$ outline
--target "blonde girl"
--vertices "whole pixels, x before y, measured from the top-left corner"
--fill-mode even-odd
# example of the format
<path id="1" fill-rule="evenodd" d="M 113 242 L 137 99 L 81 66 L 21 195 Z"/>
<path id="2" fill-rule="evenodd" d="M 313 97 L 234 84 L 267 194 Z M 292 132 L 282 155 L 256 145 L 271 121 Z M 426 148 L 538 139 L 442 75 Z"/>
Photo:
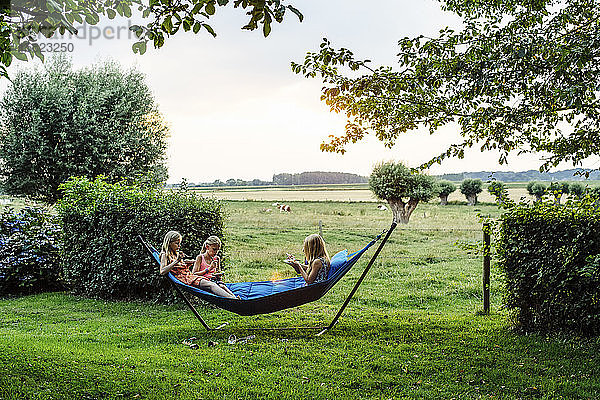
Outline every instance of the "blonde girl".
<path id="1" fill-rule="evenodd" d="M 179 280 L 185 284 L 199 287 L 204 290 L 209 291 L 219 296 L 231 298 L 236 298 L 231 292 L 223 289 L 215 283 L 191 272 L 190 268 L 195 261 L 189 260 L 184 260 L 184 254 L 180 250 L 182 239 L 182 235 L 178 232 L 174 231 L 170 231 L 165 235 L 160 255 L 160 274 L 165 275 L 170 272 Z"/>
<path id="2" fill-rule="evenodd" d="M 201 254 L 198 255 L 193 265 L 192 273 L 203 278 L 203 279 L 208 280 L 217 285 L 231 296 L 236 297 L 221 279 L 223 274 L 220 270 L 220 259 L 218 255 L 222 244 L 220 239 L 216 236 L 209 236 L 204 242 L 201 250 Z"/>
<path id="3" fill-rule="evenodd" d="M 317 234 L 312 234 L 305 238 L 303 245 L 303 250 L 306 264 L 299 263 L 292 255 L 288 254 L 287 262 L 294 267 L 298 273 L 300 273 L 305 280 L 307 284 L 317 283 L 326 280 L 329 271 L 330 263 L 330 259 L 327 252 L 323 238 Z"/>

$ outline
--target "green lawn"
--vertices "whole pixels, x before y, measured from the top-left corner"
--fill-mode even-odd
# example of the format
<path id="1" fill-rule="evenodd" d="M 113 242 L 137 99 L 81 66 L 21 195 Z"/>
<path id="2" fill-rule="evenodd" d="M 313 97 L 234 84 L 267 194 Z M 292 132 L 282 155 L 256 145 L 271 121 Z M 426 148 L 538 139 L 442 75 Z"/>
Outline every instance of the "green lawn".
<path id="1" fill-rule="evenodd" d="M 354 268 L 325 298 L 298 308 L 254 317 L 241 317 L 201 304 L 198 310 L 212 326 L 230 322 L 224 331 L 206 332 L 190 312 L 180 306 L 97 301 L 56 293 L 0 300 L 0 399 L 298 399 L 415 398 L 594 399 L 600 397 L 600 340 L 559 336 L 519 335 L 512 332 L 507 314 L 501 310 L 501 279 L 492 267 L 492 315 L 477 315 L 481 308 L 481 258 L 469 249 L 477 246 L 482 236 L 478 214 L 498 216 L 497 207 L 419 205 L 409 225 L 397 229 L 334 330 L 317 338 L 311 330 L 277 331 L 256 331 L 252 328 L 308 326 L 330 322 L 374 251 L 370 250 Z M 258 202 L 225 202 L 228 218 L 225 248 L 228 280 L 254 280 L 292 276 L 291 269 L 280 261 L 287 251 L 299 256 L 303 237 L 318 231 L 320 220 L 331 255 L 341 249 L 357 250 L 389 225 L 392 213 L 378 211 L 372 203 L 292 203 L 293 213 L 263 212 L 271 203 Z M 247 341 L 228 344 L 230 334 L 238 338 L 255 335 Z M 181 343 L 194 336 L 197 350 Z"/>

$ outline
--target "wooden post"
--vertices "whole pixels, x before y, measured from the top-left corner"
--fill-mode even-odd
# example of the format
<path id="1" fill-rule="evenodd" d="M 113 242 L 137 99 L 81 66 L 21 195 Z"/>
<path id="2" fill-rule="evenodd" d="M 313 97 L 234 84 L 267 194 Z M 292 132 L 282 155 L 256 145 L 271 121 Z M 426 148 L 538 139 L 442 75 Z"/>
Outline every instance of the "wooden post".
<path id="1" fill-rule="evenodd" d="M 483 310 L 484 314 L 489 314 L 490 310 L 490 262 L 491 264 L 490 255 L 490 223 L 484 223 L 483 228 L 484 249 L 483 266 Z"/>
<path id="2" fill-rule="evenodd" d="M 319 234 L 322 238 L 323 236 L 323 227 L 322 220 L 319 220 Z"/>

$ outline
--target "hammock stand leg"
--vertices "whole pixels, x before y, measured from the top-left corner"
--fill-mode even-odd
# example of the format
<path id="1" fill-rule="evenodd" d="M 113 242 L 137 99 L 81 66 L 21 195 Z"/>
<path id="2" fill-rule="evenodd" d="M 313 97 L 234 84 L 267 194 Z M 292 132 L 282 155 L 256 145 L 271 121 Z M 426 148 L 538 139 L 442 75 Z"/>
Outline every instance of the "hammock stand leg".
<path id="1" fill-rule="evenodd" d="M 339 318 L 362 282 L 366 276 L 372 265 L 390 236 L 393 231 L 396 227 L 398 223 L 393 222 L 391 226 L 386 235 L 369 262 L 362 274 L 347 298 L 342 306 L 330 324 L 315 336 L 321 336 L 333 327 L 337 322 Z"/>
<path id="2" fill-rule="evenodd" d="M 181 290 L 181 289 L 176 286 L 173 282 L 169 281 L 171 285 L 176 291 L 193 313 L 195 316 L 206 329 L 210 331 L 211 330 L 215 330 L 209 326 L 203 319 L 189 300 Z"/>

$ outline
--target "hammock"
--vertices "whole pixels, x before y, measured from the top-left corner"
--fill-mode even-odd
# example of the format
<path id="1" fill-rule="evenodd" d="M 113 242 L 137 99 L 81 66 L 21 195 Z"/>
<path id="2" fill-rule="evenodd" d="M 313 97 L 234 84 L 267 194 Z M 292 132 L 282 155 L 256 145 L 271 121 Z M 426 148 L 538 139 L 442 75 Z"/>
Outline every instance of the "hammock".
<path id="1" fill-rule="evenodd" d="M 220 308 L 241 315 L 246 316 L 269 313 L 298 306 L 318 300 L 330 290 L 351 268 L 370 247 L 374 245 L 385 231 L 360 250 L 350 254 L 345 250 L 338 252 L 331 258 L 330 268 L 327 279 L 318 283 L 307 284 L 301 276 L 292 278 L 272 281 L 226 283 L 226 285 L 239 299 L 224 298 L 197 287 L 188 285 L 178 280 L 170 271 L 167 276 L 173 286 L 206 329 L 211 329 L 203 320 L 183 293 L 186 292 Z M 356 290 L 364 278 L 367 272 L 397 224 L 393 223 L 353 290 L 331 324 L 326 330 L 332 327 Z M 159 252 L 139 236 L 146 249 L 151 253 L 155 261 L 160 265 Z"/>

